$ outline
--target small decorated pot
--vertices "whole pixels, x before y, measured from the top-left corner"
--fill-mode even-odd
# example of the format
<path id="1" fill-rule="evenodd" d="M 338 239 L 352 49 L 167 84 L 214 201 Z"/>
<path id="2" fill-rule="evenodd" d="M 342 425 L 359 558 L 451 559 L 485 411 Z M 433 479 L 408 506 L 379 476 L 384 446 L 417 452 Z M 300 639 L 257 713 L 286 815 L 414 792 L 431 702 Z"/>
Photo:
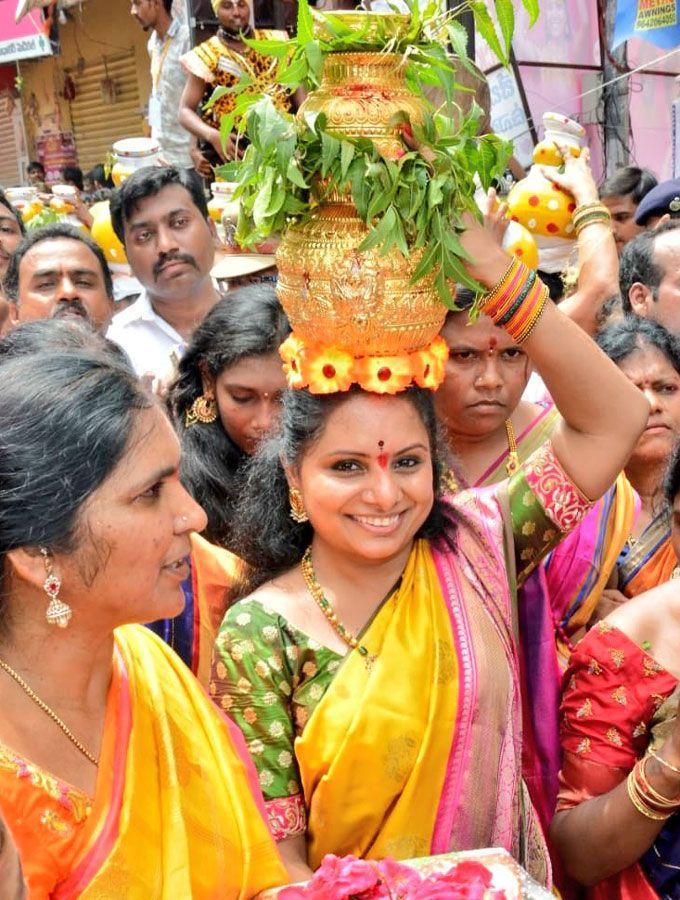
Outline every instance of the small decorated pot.
<path id="1" fill-rule="evenodd" d="M 116 160 L 111 171 L 111 177 L 115 186 L 119 187 L 121 183 L 138 169 L 159 164 L 160 145 L 153 138 L 138 137 L 120 140 L 113 144 L 113 154 Z"/>
<path id="2" fill-rule="evenodd" d="M 100 201 L 90 206 L 90 212 L 93 218 L 93 223 L 91 229 L 91 236 L 101 248 L 109 265 L 114 271 L 118 271 L 120 267 L 127 266 L 127 260 L 124 248 L 113 229 L 108 201 Z"/>
<path id="3" fill-rule="evenodd" d="M 580 155 L 585 131 L 579 123 L 557 113 L 546 113 L 543 118 L 546 137 L 534 149 L 534 164 L 526 177 L 513 186 L 508 196 L 508 217 L 526 228 L 534 237 L 541 253 L 541 268 L 550 271 L 559 271 L 567 264 L 575 235 L 572 217 L 576 204 L 572 195 L 565 191 L 549 178 L 550 167 L 556 170 L 565 162 L 559 147 L 566 147 L 573 156 Z M 544 257 L 552 259 L 548 269 L 544 264 Z M 544 176 L 542 169 L 548 170 Z"/>

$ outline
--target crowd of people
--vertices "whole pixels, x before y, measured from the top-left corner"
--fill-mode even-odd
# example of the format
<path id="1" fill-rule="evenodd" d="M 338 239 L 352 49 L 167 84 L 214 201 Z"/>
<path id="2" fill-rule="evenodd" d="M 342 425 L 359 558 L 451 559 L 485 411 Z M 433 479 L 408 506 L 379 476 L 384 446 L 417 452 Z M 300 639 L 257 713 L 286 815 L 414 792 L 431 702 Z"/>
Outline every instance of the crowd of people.
<path id="1" fill-rule="evenodd" d="M 241 41 L 251 22 L 247 0 L 214 0 L 221 32 L 194 50 L 165 0 L 133 0 L 131 12 L 151 35 L 153 129 L 162 137 L 163 164 L 138 170 L 112 191 L 102 170 L 88 173 L 90 187 L 110 191 L 111 222 L 142 292 L 130 306 L 117 310 L 112 275 L 102 250 L 84 231 L 60 222 L 26 232 L 21 216 L 0 191 L 0 897 L 245 897 L 311 877 L 326 855 L 403 859 L 488 847 L 504 847 L 536 881 L 568 898 L 680 897 L 680 689 L 675 640 L 680 612 L 674 581 L 680 571 L 680 185 L 629 165 L 597 187 L 586 152 L 568 159 L 554 181 L 594 214 L 575 240 L 577 279 L 539 278 L 502 249 L 506 209 L 492 191 L 482 225 L 471 219 L 461 237 L 467 274 L 484 287 L 481 316 L 470 317 L 476 295 L 461 285 L 441 331 L 447 354 L 443 384 L 435 391 L 413 385 L 395 394 L 293 389 L 278 352 L 292 330 L 276 293 L 276 269 L 224 289 L 214 281 L 215 238 L 203 178 L 238 146 L 219 140 L 219 111 L 200 112 L 206 93 L 247 65 L 254 82 L 272 73 Z"/>

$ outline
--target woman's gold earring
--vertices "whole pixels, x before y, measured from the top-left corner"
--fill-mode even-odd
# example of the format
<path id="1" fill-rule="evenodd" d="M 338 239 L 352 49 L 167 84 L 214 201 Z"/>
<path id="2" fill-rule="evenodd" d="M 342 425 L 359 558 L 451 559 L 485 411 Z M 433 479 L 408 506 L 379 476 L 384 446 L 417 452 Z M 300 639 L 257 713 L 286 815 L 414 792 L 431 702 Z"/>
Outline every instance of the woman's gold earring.
<path id="1" fill-rule="evenodd" d="M 49 624 L 57 626 L 61 628 L 66 628 L 72 616 L 72 610 L 69 605 L 59 599 L 59 592 L 61 588 L 61 582 L 58 576 L 54 573 L 51 558 L 46 547 L 41 547 L 40 551 L 44 559 L 46 574 L 43 584 L 43 588 L 45 592 L 50 599 L 46 612 L 46 619 Z"/>
<path id="2" fill-rule="evenodd" d="M 212 423 L 217 420 L 218 413 L 217 404 L 215 398 L 210 393 L 205 393 L 194 400 L 191 407 L 185 412 L 185 429 L 197 423 L 206 424 Z"/>
<path id="3" fill-rule="evenodd" d="M 308 521 L 308 517 L 304 505 L 303 499 L 300 491 L 296 487 L 291 487 L 289 490 L 290 516 L 296 523 L 303 523 Z"/>

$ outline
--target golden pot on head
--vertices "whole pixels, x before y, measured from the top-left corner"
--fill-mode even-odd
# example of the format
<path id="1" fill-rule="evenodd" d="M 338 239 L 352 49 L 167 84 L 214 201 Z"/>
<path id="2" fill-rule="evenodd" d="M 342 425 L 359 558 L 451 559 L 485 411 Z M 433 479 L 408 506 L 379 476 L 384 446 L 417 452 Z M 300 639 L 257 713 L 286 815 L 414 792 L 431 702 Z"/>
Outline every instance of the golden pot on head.
<path id="1" fill-rule="evenodd" d="M 361 53 L 332 53 L 325 59 L 321 85 L 307 97 L 297 114 L 302 121 L 307 113 L 325 113 L 327 130 L 351 138 L 367 138 L 374 141 L 378 149 L 385 157 L 393 159 L 403 154 L 404 146 L 400 138 L 399 125 L 389 124 L 396 113 L 404 112 L 414 124 L 422 124 L 425 112 L 425 102 L 409 90 L 405 81 L 403 57 L 397 54 L 365 52 Z"/>
<path id="2" fill-rule="evenodd" d="M 278 279 L 277 292 L 295 333 L 307 343 L 332 346 L 346 350 L 356 357 L 391 355 L 413 352 L 434 341 L 443 324 L 446 313 L 430 278 L 424 278 L 412 285 L 410 280 L 422 254 L 415 252 L 407 259 L 395 248 L 381 256 L 378 248 L 363 252 L 357 249 L 369 232 L 351 202 L 335 201 L 321 204 L 305 224 L 289 226 L 277 251 Z"/>

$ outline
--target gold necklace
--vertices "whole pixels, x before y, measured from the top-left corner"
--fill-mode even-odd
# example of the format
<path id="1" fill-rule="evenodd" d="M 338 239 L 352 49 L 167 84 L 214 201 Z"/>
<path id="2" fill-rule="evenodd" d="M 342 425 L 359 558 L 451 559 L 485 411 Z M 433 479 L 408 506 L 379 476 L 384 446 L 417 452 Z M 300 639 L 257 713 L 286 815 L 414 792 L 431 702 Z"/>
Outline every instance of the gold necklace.
<path id="1" fill-rule="evenodd" d="M 369 656 L 368 649 L 358 641 L 356 637 L 350 632 L 338 618 L 332 605 L 324 593 L 316 577 L 313 566 L 310 546 L 306 550 L 301 563 L 302 574 L 309 592 L 339 637 L 353 649 L 357 649 L 364 658 Z"/>
<path id="2" fill-rule="evenodd" d="M 4 670 L 25 692 L 34 703 L 55 722 L 65 735 L 88 760 L 97 768 L 99 764 L 99 760 L 89 752 L 79 740 L 75 736 L 68 727 L 59 717 L 30 687 L 16 671 L 10 667 L 7 663 L 0 659 L 0 668 Z"/>
<path id="3" fill-rule="evenodd" d="M 505 426 L 508 444 L 508 456 L 505 465 L 507 476 L 511 477 L 518 471 L 520 464 L 517 444 L 513 425 L 510 419 L 506 419 L 504 424 Z M 442 479 L 442 489 L 446 492 L 451 493 L 455 493 L 461 488 L 452 469 L 448 469 Z"/>

